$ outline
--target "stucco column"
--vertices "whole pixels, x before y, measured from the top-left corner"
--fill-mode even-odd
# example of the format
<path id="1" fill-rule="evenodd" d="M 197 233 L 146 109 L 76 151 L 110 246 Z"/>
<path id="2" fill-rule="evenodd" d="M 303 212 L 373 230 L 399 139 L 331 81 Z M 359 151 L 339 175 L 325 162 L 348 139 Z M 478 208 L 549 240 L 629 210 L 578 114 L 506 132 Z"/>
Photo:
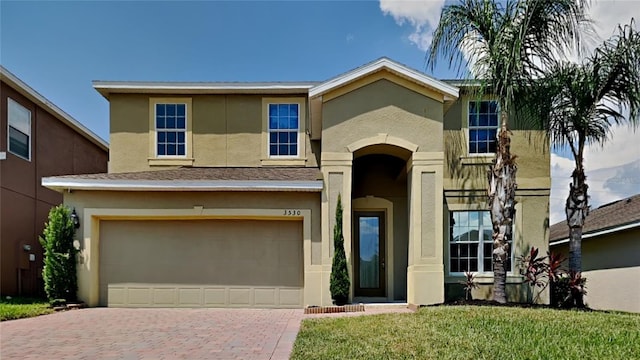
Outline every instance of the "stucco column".
<path id="1" fill-rule="evenodd" d="M 353 282 L 353 266 L 351 258 L 351 208 L 352 166 L 353 156 L 351 152 L 339 153 L 323 152 L 321 159 L 321 169 L 324 180 L 321 209 L 322 213 L 322 264 L 318 280 L 321 281 L 321 293 L 322 305 L 331 305 L 332 301 L 329 287 L 332 261 L 334 252 L 333 235 L 333 230 L 335 222 L 335 213 L 338 195 L 341 195 L 343 210 L 343 229 L 345 253 L 350 274 Z M 353 298 L 353 286 L 351 286 L 350 297 Z"/>
<path id="2" fill-rule="evenodd" d="M 409 303 L 418 305 L 440 303 L 444 301 L 443 233 L 443 164 L 444 154 L 440 152 L 415 152 L 408 162 L 409 174 L 409 255 L 407 273 L 407 299 Z"/>

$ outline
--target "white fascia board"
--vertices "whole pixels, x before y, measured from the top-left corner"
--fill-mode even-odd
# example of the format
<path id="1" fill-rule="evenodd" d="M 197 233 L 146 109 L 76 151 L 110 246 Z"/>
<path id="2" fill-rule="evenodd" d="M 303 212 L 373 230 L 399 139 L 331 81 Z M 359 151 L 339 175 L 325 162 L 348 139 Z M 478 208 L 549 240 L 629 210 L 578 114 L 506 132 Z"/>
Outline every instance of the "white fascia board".
<path id="1" fill-rule="evenodd" d="M 93 81 L 93 87 L 105 97 L 112 92 L 124 93 L 133 92 L 179 93 L 184 92 L 222 93 L 237 92 L 254 92 L 258 93 L 262 92 L 267 93 L 273 92 L 286 93 L 293 93 L 306 92 L 316 84 L 310 83 L 201 83 L 193 82 L 189 83 L 171 82 L 133 82 L 101 81 Z"/>
<path id="2" fill-rule="evenodd" d="M 587 239 L 599 236 L 617 232 L 626 230 L 638 227 L 640 227 L 640 222 L 635 222 L 637 223 L 632 223 L 595 232 L 584 234 L 582 236 L 582 240 Z M 555 246 L 567 243 L 569 242 L 569 238 L 565 238 L 556 241 L 550 242 L 549 246 Z"/>
<path id="3" fill-rule="evenodd" d="M 0 65 L 0 74 L 2 75 L 2 79 L 8 83 L 12 87 L 49 112 L 97 145 L 108 151 L 109 144 L 77 120 L 44 97 L 5 68 Z"/>
<path id="4" fill-rule="evenodd" d="M 309 97 L 314 97 L 325 93 L 344 84 L 348 83 L 366 75 L 378 71 L 383 68 L 385 68 L 432 88 L 444 94 L 446 100 L 456 100 L 459 96 L 459 89 L 453 86 L 425 75 L 419 72 L 396 63 L 388 59 L 384 58 L 375 62 L 342 75 L 309 89 Z"/>
<path id="5" fill-rule="evenodd" d="M 49 188 L 60 191 L 69 190 L 95 190 L 118 191 L 305 191 L 318 192 L 323 189 L 323 181 L 293 181 L 259 180 L 253 181 L 249 180 L 245 181 L 227 180 L 193 181 L 147 180 L 107 180 L 85 179 L 61 179 L 54 177 L 42 178 L 42 185 Z"/>

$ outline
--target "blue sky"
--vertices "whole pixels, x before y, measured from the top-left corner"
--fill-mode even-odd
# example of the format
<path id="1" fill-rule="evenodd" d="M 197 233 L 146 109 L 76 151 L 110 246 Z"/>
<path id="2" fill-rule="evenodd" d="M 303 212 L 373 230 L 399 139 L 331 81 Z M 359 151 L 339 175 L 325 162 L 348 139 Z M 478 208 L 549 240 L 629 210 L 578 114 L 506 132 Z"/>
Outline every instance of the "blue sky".
<path id="1" fill-rule="evenodd" d="M 328 1 L 191 1 L 13 1 L 1 0 L 0 5 L 0 64 L 108 142 L 108 102 L 91 87 L 91 80 L 192 81 L 292 81 L 325 80 L 385 55 L 417 70 L 424 70 L 424 50 L 429 43 L 444 0 L 396 1 L 392 0 Z M 640 192 L 640 159 L 639 134 L 617 128 L 612 142 L 603 149 L 594 148 L 587 150 L 587 166 L 594 206 Z M 617 23 L 628 23 L 632 15 L 640 21 L 640 0 L 593 0 L 592 12 L 600 37 L 608 39 Z M 572 163 L 564 154 L 553 154 L 552 161 L 551 223 L 560 220 Z M 457 75 L 442 65 L 427 73 L 437 78 L 453 78 Z"/>
<path id="2" fill-rule="evenodd" d="M 206 81 L 280 81 L 325 80 L 382 56 L 388 56 L 411 67 L 424 70 L 424 52 L 412 44 L 407 37 L 411 29 L 397 25 L 393 17 L 382 14 L 378 1 L 290 1 L 280 2 L 268 1 L 130 2 L 61 2 L 3 1 L 1 5 L 1 57 L 2 65 L 102 137 L 108 140 L 108 103 L 91 86 L 91 80 Z M 436 77 L 454 77 L 444 67 L 436 72 Z"/>

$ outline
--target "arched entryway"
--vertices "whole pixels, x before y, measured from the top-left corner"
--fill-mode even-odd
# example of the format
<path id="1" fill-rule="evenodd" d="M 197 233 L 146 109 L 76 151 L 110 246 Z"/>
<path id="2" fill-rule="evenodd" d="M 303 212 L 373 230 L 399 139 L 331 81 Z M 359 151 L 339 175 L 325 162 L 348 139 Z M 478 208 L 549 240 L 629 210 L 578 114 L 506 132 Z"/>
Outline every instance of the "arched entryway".
<path id="1" fill-rule="evenodd" d="M 409 233 L 407 163 L 413 152 L 398 146 L 387 144 L 377 144 L 361 148 L 353 153 L 352 186 L 352 256 L 354 301 L 407 301 L 407 272 Z"/>

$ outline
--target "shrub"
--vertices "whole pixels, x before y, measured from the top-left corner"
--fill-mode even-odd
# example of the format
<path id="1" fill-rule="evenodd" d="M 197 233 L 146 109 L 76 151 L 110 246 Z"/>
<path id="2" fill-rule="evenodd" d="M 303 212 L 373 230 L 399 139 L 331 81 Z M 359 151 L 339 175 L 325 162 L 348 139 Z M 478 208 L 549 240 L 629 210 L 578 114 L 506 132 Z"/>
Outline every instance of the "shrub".
<path id="1" fill-rule="evenodd" d="M 544 262 L 548 257 L 538 257 L 539 249 L 532 246 L 528 254 L 518 257 L 518 260 L 521 265 L 520 273 L 524 276 L 524 282 L 529 284 L 532 289 L 532 294 L 538 288 L 537 294 L 532 299 L 533 304 L 537 302 L 541 294 L 549 284 L 548 279 L 545 279 L 548 272 L 548 264 Z"/>
<path id="2" fill-rule="evenodd" d="M 586 293 L 586 278 L 582 276 L 580 272 L 562 272 L 554 278 L 556 279 L 551 281 L 550 280 L 551 288 L 550 302 L 552 307 L 567 308 L 582 308 L 586 305 L 581 301 Z"/>
<path id="3" fill-rule="evenodd" d="M 342 217 L 343 210 L 342 208 L 340 195 L 338 195 L 338 199 L 336 207 L 335 223 L 334 228 L 334 248 L 335 248 L 330 279 L 330 290 L 332 298 L 338 306 L 345 304 L 349 296 L 350 282 L 347 265 L 346 257 L 344 249 L 344 239 L 342 229 L 343 222 Z"/>
<path id="4" fill-rule="evenodd" d="M 472 290 L 478 288 L 479 286 L 475 279 L 476 274 L 472 272 L 464 271 L 465 279 L 466 280 L 458 282 L 462 285 L 463 285 L 463 289 L 465 294 L 465 300 L 468 301 L 473 300 L 472 297 Z"/>
<path id="5" fill-rule="evenodd" d="M 77 251 L 73 245 L 73 238 L 75 231 L 69 208 L 63 205 L 60 205 L 51 209 L 48 218 L 48 222 L 44 231 L 44 237 L 40 237 L 40 241 L 44 249 L 44 261 L 43 278 L 45 286 L 45 291 L 49 301 L 61 299 L 68 301 L 75 301 L 77 288 L 76 267 L 76 253 Z"/>
<path id="6" fill-rule="evenodd" d="M 541 293 L 548 287 L 550 287 L 550 302 L 551 306 L 556 307 L 569 308 L 576 307 L 580 308 L 584 306 L 582 299 L 586 292 L 585 288 L 586 278 L 582 277 L 580 272 L 567 272 L 561 267 L 566 258 L 560 254 L 550 253 L 548 252 L 546 257 L 538 257 L 539 250 L 532 246 L 528 255 L 520 256 L 518 259 L 522 267 L 520 271 L 524 278 L 524 282 L 529 284 L 533 288 L 539 288 L 537 295 L 531 300 L 536 303 Z"/>

